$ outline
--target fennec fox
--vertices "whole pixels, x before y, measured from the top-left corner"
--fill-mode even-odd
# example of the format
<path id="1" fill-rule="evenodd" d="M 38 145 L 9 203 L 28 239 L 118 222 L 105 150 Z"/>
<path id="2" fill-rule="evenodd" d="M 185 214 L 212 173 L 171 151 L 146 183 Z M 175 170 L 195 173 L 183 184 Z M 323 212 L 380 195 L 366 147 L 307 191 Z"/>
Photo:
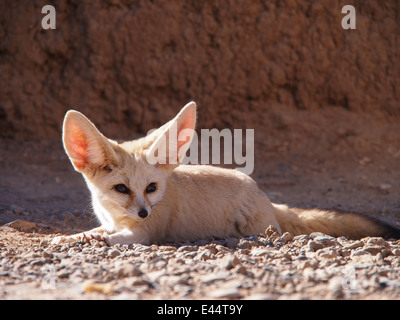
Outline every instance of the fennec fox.
<path id="1" fill-rule="evenodd" d="M 108 139 L 81 113 L 71 110 L 65 116 L 63 128 L 63 141 L 65 149 L 75 169 L 82 174 L 92 195 L 93 208 L 101 226 L 87 232 L 69 236 L 56 237 L 53 243 L 72 242 L 80 240 L 101 239 L 111 245 L 140 243 L 147 244 L 172 241 L 195 240 L 213 237 L 239 237 L 246 234 L 260 234 L 270 225 L 275 226 L 280 233 L 288 231 L 294 235 L 311 233 L 317 231 L 336 236 L 342 235 L 352 238 L 359 238 L 365 236 L 400 236 L 400 231 L 383 223 L 357 214 L 341 213 L 328 211 L 291 209 L 284 205 L 272 204 L 266 194 L 261 191 L 254 180 L 247 175 L 236 170 L 231 170 L 205 165 L 179 165 L 190 145 L 192 139 L 196 121 L 196 103 L 190 102 L 179 113 L 176 117 L 149 135 L 140 139 L 121 143 Z M 153 160 L 157 154 L 157 161 Z"/>

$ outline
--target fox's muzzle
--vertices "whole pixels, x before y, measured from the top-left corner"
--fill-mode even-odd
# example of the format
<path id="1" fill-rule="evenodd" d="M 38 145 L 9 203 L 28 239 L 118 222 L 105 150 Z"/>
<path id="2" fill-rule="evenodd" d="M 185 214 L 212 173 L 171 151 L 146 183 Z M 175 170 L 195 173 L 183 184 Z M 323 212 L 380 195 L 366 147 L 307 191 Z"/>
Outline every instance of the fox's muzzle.
<path id="1" fill-rule="evenodd" d="M 148 215 L 148 211 L 146 209 L 142 208 L 141 208 L 138 213 L 138 216 L 143 219 L 147 217 Z"/>

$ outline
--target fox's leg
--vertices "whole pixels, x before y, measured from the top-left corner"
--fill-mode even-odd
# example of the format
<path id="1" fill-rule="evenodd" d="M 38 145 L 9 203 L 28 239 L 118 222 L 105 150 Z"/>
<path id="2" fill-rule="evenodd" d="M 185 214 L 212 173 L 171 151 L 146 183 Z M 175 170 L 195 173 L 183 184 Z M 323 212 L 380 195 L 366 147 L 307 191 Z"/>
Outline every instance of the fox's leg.
<path id="1" fill-rule="evenodd" d="M 132 244 L 136 243 L 145 244 L 149 244 L 150 242 L 148 238 L 144 233 L 139 230 L 132 231 L 128 229 L 124 229 L 115 233 L 110 234 L 102 227 L 98 227 L 86 232 L 76 234 L 68 236 L 57 236 L 52 240 L 52 244 L 73 243 L 79 241 L 84 241 L 88 242 L 92 239 L 94 239 L 105 242 L 109 245 L 122 244 Z"/>
<path id="2" fill-rule="evenodd" d="M 136 243 L 145 244 L 150 244 L 150 242 L 148 238 L 144 233 L 139 230 L 137 230 L 133 231 L 128 229 L 124 229 L 122 230 L 117 232 L 109 235 L 107 235 L 105 240 L 109 245 L 122 244 L 132 244 Z"/>
<path id="3" fill-rule="evenodd" d="M 139 230 L 132 231 L 128 229 L 124 229 L 114 233 L 108 233 L 104 228 L 100 227 L 86 232 L 70 236 L 77 240 L 74 241 L 83 241 L 88 242 L 93 239 L 95 239 L 99 241 L 103 241 L 107 243 L 107 245 L 124 244 L 131 244 L 136 243 L 145 244 L 149 244 L 148 238 L 143 231 Z"/>
<path id="4" fill-rule="evenodd" d="M 102 240 L 106 242 L 107 242 L 107 239 L 106 239 L 108 235 L 106 229 L 101 226 L 90 230 L 86 232 L 76 234 L 67 236 L 58 236 L 53 239 L 51 243 L 53 244 L 72 243 L 79 241 L 85 241 L 89 242 L 91 239 L 95 239 L 100 241 Z"/>

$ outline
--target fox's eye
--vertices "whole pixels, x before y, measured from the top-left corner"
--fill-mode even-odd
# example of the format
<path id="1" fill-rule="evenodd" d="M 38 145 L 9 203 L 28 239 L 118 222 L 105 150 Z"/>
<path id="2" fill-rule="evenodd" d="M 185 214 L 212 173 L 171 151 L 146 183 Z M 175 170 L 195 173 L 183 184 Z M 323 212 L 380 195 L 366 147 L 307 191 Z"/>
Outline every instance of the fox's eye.
<path id="1" fill-rule="evenodd" d="M 145 192 L 147 193 L 151 193 L 156 191 L 157 187 L 156 183 L 150 183 L 146 188 Z"/>
<path id="2" fill-rule="evenodd" d="M 122 184 L 117 184 L 119 185 L 114 186 L 114 189 L 118 192 L 125 194 L 130 194 L 130 190 L 126 185 Z"/>

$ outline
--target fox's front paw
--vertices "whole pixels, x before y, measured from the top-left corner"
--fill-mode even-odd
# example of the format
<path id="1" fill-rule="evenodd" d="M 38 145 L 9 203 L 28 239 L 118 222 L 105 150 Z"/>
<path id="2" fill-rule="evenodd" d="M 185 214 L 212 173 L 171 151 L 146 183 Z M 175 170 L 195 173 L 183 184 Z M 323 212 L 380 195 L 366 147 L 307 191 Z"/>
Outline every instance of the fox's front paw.
<path id="1" fill-rule="evenodd" d="M 70 243 L 81 242 L 90 243 L 91 240 L 103 241 L 104 242 L 108 245 L 110 245 L 110 240 L 108 234 L 104 233 L 92 232 L 88 231 L 90 232 L 86 232 L 68 236 L 58 236 L 53 239 L 51 243 L 52 244 L 61 244 Z"/>
<path id="2" fill-rule="evenodd" d="M 110 245 L 110 239 L 108 234 L 106 233 L 99 233 L 95 232 L 91 233 L 89 232 L 87 233 L 83 233 L 82 237 L 82 241 L 87 242 L 85 243 L 90 243 L 90 240 L 94 240 L 101 241 L 105 242 L 109 247 Z"/>

